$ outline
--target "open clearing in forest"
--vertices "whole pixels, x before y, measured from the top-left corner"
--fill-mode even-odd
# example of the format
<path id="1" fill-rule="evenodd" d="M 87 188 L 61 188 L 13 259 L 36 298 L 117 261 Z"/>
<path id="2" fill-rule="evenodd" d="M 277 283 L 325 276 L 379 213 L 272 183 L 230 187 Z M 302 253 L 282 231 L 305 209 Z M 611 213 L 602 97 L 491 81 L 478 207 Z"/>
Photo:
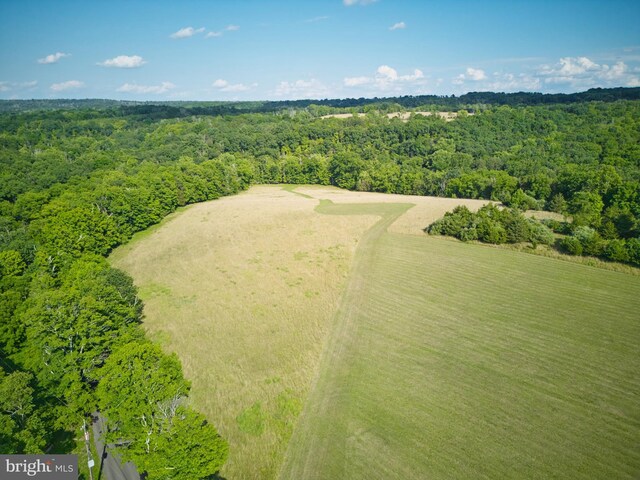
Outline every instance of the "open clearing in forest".
<path id="1" fill-rule="evenodd" d="M 640 373 L 636 365 L 640 343 L 640 277 L 517 252 L 425 236 L 420 230 L 457 204 L 466 203 L 477 209 L 483 202 L 347 192 L 331 188 L 262 186 L 240 195 L 194 206 L 113 254 L 113 263 L 133 275 L 145 302 L 146 325 L 151 336 L 181 357 L 186 375 L 193 383 L 192 399 L 230 442 L 230 459 L 222 474 L 230 480 L 250 478 L 314 479 L 344 478 L 636 478 L 640 470 Z"/>
<path id="2" fill-rule="evenodd" d="M 394 118 L 398 118 L 405 122 L 409 120 L 412 115 L 421 116 L 433 116 L 435 115 L 447 121 L 452 121 L 458 117 L 458 112 L 445 112 L 418 111 L 414 112 L 395 112 L 386 114 L 386 117 L 390 119 Z M 323 119 L 330 118 L 336 118 L 343 119 L 356 117 L 363 117 L 367 115 L 364 113 L 359 113 L 355 114 L 351 113 L 343 113 L 339 114 L 330 114 L 319 117 Z M 468 115 L 475 115 L 471 112 L 464 112 Z"/>

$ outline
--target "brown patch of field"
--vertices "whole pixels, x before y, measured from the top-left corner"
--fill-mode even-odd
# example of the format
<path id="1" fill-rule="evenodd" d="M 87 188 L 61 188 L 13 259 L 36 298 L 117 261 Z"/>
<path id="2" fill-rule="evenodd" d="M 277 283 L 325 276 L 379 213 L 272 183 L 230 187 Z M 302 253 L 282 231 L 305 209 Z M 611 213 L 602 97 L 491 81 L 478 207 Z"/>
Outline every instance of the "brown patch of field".
<path id="1" fill-rule="evenodd" d="M 364 113 L 354 114 L 348 113 L 345 113 L 341 114 L 332 114 L 321 116 L 320 118 L 324 119 L 331 118 L 338 118 L 340 119 L 351 118 L 355 116 L 362 117 L 366 116 L 365 115 Z"/>
<path id="2" fill-rule="evenodd" d="M 525 216 L 539 220 L 550 219 L 559 221 L 563 221 L 567 219 L 567 217 L 559 213 L 544 211 L 532 210 L 528 210 L 524 212 Z"/>
<path id="3" fill-rule="evenodd" d="M 431 116 L 435 115 L 447 121 L 452 121 L 458 117 L 458 112 L 434 112 L 418 111 L 416 112 L 394 112 L 386 114 L 386 118 L 398 118 L 405 122 L 409 120 L 412 115 Z M 319 118 L 325 119 L 328 118 L 338 118 L 342 119 L 351 118 L 355 116 L 362 117 L 366 116 L 365 112 L 356 114 L 346 113 L 334 114 L 325 115 Z M 466 113 L 469 115 L 473 115 L 473 113 Z"/>

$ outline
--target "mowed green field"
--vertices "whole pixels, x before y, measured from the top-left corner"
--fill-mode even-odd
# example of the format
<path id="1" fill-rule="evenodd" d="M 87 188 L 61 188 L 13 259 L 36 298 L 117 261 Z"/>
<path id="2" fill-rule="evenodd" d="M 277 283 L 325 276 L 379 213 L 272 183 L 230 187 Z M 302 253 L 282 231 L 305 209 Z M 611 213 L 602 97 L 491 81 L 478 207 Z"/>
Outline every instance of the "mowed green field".
<path id="1" fill-rule="evenodd" d="M 230 460 L 222 473 L 229 480 L 251 478 L 309 479 L 594 478 L 639 478 L 640 466 L 640 277 L 514 251 L 401 232 L 416 232 L 455 205 L 456 200 L 390 196 L 308 187 L 297 188 L 255 187 L 245 194 L 190 208 L 148 236 L 115 253 L 114 263 L 130 272 L 142 288 L 148 332 L 182 359 L 186 374 L 193 382 L 192 398 L 231 443 Z"/>
<path id="2" fill-rule="evenodd" d="M 585 478 L 640 478 L 640 281 L 638 277 L 511 251 L 435 238 L 386 233 L 384 219 L 369 232 L 356 257 L 356 263 L 315 385 L 294 433 L 280 477 L 284 479 Z M 344 206 L 352 214 L 355 206 Z"/>

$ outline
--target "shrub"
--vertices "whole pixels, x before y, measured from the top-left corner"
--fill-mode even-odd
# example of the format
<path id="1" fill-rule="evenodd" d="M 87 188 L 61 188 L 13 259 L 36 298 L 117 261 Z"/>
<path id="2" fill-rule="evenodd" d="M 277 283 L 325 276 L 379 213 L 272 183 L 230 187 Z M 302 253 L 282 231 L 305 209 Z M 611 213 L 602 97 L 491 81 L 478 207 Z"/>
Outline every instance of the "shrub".
<path id="1" fill-rule="evenodd" d="M 626 249 L 630 262 L 640 266 L 640 238 L 631 238 L 626 241 Z"/>
<path id="2" fill-rule="evenodd" d="M 557 193 L 552 197 L 547 206 L 550 211 L 564 214 L 567 210 L 567 203 L 562 193 Z"/>
<path id="3" fill-rule="evenodd" d="M 474 215 L 466 206 L 462 205 L 456 207 L 451 211 L 453 212 L 447 212 L 444 217 L 450 216 L 454 216 L 459 217 L 467 221 L 471 220 L 472 219 Z"/>
<path id="4" fill-rule="evenodd" d="M 617 230 L 613 222 L 607 219 L 603 221 L 599 229 L 598 228 L 599 232 L 604 239 L 615 239 L 619 237 Z"/>
<path id="5" fill-rule="evenodd" d="M 424 229 L 424 231 L 432 235 L 442 235 L 443 229 L 442 227 L 443 223 L 442 219 L 439 219 L 434 222 Z"/>
<path id="6" fill-rule="evenodd" d="M 458 237 L 462 229 L 467 225 L 467 221 L 463 217 L 457 216 L 452 215 L 450 216 L 445 216 L 442 220 L 441 231 L 442 229 L 442 234 L 455 237 Z"/>
<path id="7" fill-rule="evenodd" d="M 496 219 L 500 218 L 501 214 L 501 210 L 494 204 L 491 203 L 484 206 L 479 209 L 476 215 L 481 218 L 487 218 Z"/>
<path id="8" fill-rule="evenodd" d="M 529 241 L 533 244 L 534 248 L 539 244 L 550 245 L 554 242 L 554 236 L 552 231 L 548 227 L 537 221 L 533 219 L 529 219 Z"/>
<path id="9" fill-rule="evenodd" d="M 474 218 L 474 214 L 468 210 L 468 208 L 464 206 L 458 206 L 451 212 L 447 212 L 443 218 L 431 224 L 428 228 L 428 233 L 433 234 L 437 234 L 451 236 L 461 239 L 462 231 L 463 229 L 471 227 Z"/>
<path id="10" fill-rule="evenodd" d="M 468 241 L 477 240 L 478 238 L 478 233 L 475 225 L 473 225 L 466 227 L 462 228 L 459 234 L 458 238 L 463 241 Z"/>
<path id="11" fill-rule="evenodd" d="M 575 194 L 569 204 L 569 211 L 573 216 L 573 220 L 575 225 L 599 226 L 601 221 L 601 213 L 604 205 L 601 196 L 595 192 L 585 191 L 580 191 Z"/>
<path id="12" fill-rule="evenodd" d="M 540 222 L 549 228 L 556 233 L 567 235 L 571 234 L 571 223 L 564 221 L 560 221 L 553 219 L 544 219 Z"/>
<path id="13" fill-rule="evenodd" d="M 585 226 L 579 226 L 574 230 L 573 237 L 576 238 L 581 244 L 583 249 L 583 253 L 589 255 L 598 256 L 603 253 L 604 243 L 599 234 L 592 228 Z"/>
<path id="14" fill-rule="evenodd" d="M 539 206 L 537 200 L 531 196 L 526 194 L 522 189 L 518 189 L 511 197 L 508 206 L 522 210 L 533 210 L 538 209 Z"/>
<path id="15" fill-rule="evenodd" d="M 504 244 L 507 240 L 507 235 L 503 226 L 499 223 L 489 218 L 482 218 L 476 227 L 478 238 L 481 242 L 496 244 Z"/>
<path id="16" fill-rule="evenodd" d="M 518 243 L 528 241 L 530 237 L 530 224 L 524 216 L 515 210 L 510 209 L 502 211 L 502 223 L 506 231 L 507 237 L 507 241 L 510 243 Z"/>
<path id="17" fill-rule="evenodd" d="M 626 262 L 630 260 L 629 254 L 625 246 L 625 241 L 617 239 L 613 239 L 608 242 L 604 248 L 603 252 L 605 257 L 606 258 L 613 261 Z"/>
<path id="18" fill-rule="evenodd" d="M 567 237 L 562 240 L 560 245 L 562 249 L 567 253 L 574 255 L 582 255 L 583 249 L 581 242 L 577 238 L 573 237 Z"/>

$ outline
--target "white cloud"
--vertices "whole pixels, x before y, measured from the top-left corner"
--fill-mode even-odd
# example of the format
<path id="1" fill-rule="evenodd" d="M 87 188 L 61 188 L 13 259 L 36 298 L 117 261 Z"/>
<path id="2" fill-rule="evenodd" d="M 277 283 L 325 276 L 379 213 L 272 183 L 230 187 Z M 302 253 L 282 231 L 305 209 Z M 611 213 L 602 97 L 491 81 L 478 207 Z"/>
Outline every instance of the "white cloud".
<path id="1" fill-rule="evenodd" d="M 241 92 L 249 90 L 253 87 L 251 86 L 245 85 L 241 83 L 239 84 L 231 84 L 221 90 L 221 91 L 228 92 Z"/>
<path id="2" fill-rule="evenodd" d="M 484 70 L 471 67 L 467 68 L 464 72 L 451 79 L 452 85 L 461 87 L 461 91 L 467 88 L 476 90 L 499 91 L 580 91 L 596 87 L 638 86 L 640 79 L 634 69 L 620 60 L 614 61 L 608 64 L 598 63 L 592 59 L 584 56 L 578 57 L 562 57 L 554 64 L 541 65 L 532 70 L 518 73 L 504 72 L 495 72 L 489 76 Z"/>
<path id="3" fill-rule="evenodd" d="M 564 57 L 559 59 L 558 63 L 554 65 L 542 65 L 536 74 L 543 80 L 545 84 L 565 84 L 577 90 L 595 87 L 632 86 L 637 82 L 637 77 L 631 73 L 629 67 L 622 61 L 618 61 L 612 65 L 604 64 L 599 64 L 586 57 Z"/>
<path id="4" fill-rule="evenodd" d="M 366 85 L 372 82 L 372 79 L 368 77 L 362 76 L 358 76 L 360 77 L 348 77 L 344 78 L 344 85 L 348 87 L 354 87 L 359 86 Z"/>
<path id="5" fill-rule="evenodd" d="M 84 82 L 73 80 L 64 82 L 60 83 L 55 83 L 50 86 L 50 89 L 55 92 L 58 92 L 73 89 L 81 88 L 85 86 Z"/>
<path id="6" fill-rule="evenodd" d="M 6 81 L 0 82 L 0 92 L 4 92 L 14 90 L 27 90 L 35 88 L 39 82 L 35 81 L 20 82 L 22 83 L 14 82 L 8 82 Z"/>
<path id="7" fill-rule="evenodd" d="M 613 80 L 621 78 L 627 73 L 628 69 L 627 65 L 620 61 L 610 67 L 606 65 L 602 65 L 602 77 L 608 80 Z"/>
<path id="8" fill-rule="evenodd" d="M 231 84 L 227 81 L 223 79 L 218 79 L 213 82 L 212 86 L 218 89 L 223 92 L 240 92 L 247 91 L 257 86 L 257 84 L 255 83 L 251 85 L 246 85 L 241 83 L 235 84 Z"/>
<path id="9" fill-rule="evenodd" d="M 367 85 L 377 90 L 390 91 L 388 90 L 398 91 L 402 89 L 404 85 L 411 84 L 420 85 L 424 84 L 424 73 L 416 68 L 411 74 L 405 75 L 399 75 L 397 70 L 387 65 L 380 65 L 377 69 L 375 75 L 371 77 L 362 76 L 358 77 L 345 77 L 343 83 L 345 87 L 359 87 Z"/>
<path id="10" fill-rule="evenodd" d="M 399 75 L 395 69 L 387 65 L 380 65 L 377 69 L 373 77 L 362 76 L 352 77 L 347 77 L 342 80 L 345 87 L 357 87 L 368 86 L 376 90 L 385 91 L 390 91 L 399 92 L 408 85 L 416 86 L 425 84 L 424 75 L 422 71 L 418 69 L 414 69 L 413 73 L 405 75 Z"/>
<path id="11" fill-rule="evenodd" d="M 379 0 L 343 0 L 343 4 L 346 6 L 360 5 L 365 6 L 376 2 Z"/>
<path id="12" fill-rule="evenodd" d="M 424 78 L 424 75 L 422 71 L 418 69 L 415 69 L 413 73 L 413 74 L 401 76 L 399 78 L 400 81 L 409 82 L 413 82 Z"/>
<path id="13" fill-rule="evenodd" d="M 559 69 L 558 74 L 564 76 L 572 76 L 581 74 L 589 70 L 597 70 L 599 66 L 595 63 L 586 57 L 570 58 L 572 57 L 566 57 L 560 59 L 561 68 Z"/>
<path id="14" fill-rule="evenodd" d="M 197 34 L 205 31 L 205 28 L 203 27 L 196 29 L 190 26 L 181 29 L 174 33 L 170 35 L 170 38 L 179 39 L 191 37 Z"/>
<path id="15" fill-rule="evenodd" d="M 219 37 L 223 36 L 225 31 L 230 32 L 234 31 L 238 31 L 240 28 L 239 26 L 231 24 L 224 28 L 224 30 L 220 31 L 209 31 L 205 36 L 205 38 L 212 38 Z"/>
<path id="16" fill-rule="evenodd" d="M 136 68 L 141 66 L 147 62 L 141 57 L 137 55 L 129 56 L 125 55 L 122 55 L 109 59 L 97 64 L 105 67 L 124 68 Z"/>
<path id="17" fill-rule="evenodd" d="M 405 29 L 406 27 L 406 26 L 405 22 L 397 22 L 388 29 L 392 31 L 400 29 Z"/>
<path id="18" fill-rule="evenodd" d="M 56 53 L 48 55 L 44 57 L 37 60 L 38 64 L 51 64 L 56 63 L 61 59 L 65 57 L 71 56 L 71 54 L 59 52 L 56 52 Z"/>
<path id="19" fill-rule="evenodd" d="M 141 94 L 160 94 L 165 93 L 176 87 L 172 82 L 163 82 L 159 85 L 142 85 L 126 83 L 119 87 L 116 91 L 119 92 Z"/>
<path id="20" fill-rule="evenodd" d="M 464 73 L 459 75 L 452 79 L 452 83 L 455 85 L 463 85 L 466 80 L 477 81 L 486 80 L 487 78 L 486 74 L 483 70 L 474 68 L 469 66 Z"/>
<path id="21" fill-rule="evenodd" d="M 381 65 L 383 66 L 378 67 L 377 71 L 378 77 L 386 81 L 393 81 L 397 79 L 398 75 L 396 70 L 386 65 Z"/>
<path id="22" fill-rule="evenodd" d="M 487 77 L 484 71 L 480 69 L 477 69 L 470 67 L 466 69 L 466 77 L 471 80 L 476 81 L 478 81 L 485 80 Z"/>
<path id="23" fill-rule="evenodd" d="M 288 99 L 306 99 L 313 98 L 318 99 L 327 97 L 329 93 L 329 89 L 321 82 L 315 79 L 309 80 L 298 80 L 294 82 L 282 81 L 276 88 L 275 95 L 281 97 L 285 97 Z"/>
<path id="24" fill-rule="evenodd" d="M 461 74 L 452 79 L 452 84 L 455 85 L 463 85 L 465 80 L 465 75 L 463 74 Z"/>
<path id="25" fill-rule="evenodd" d="M 495 72 L 489 77 L 484 70 L 468 67 L 464 73 L 457 76 L 452 79 L 452 84 L 458 86 L 462 86 L 468 81 L 474 82 L 471 88 L 475 90 L 503 92 L 526 91 L 539 90 L 541 85 L 540 79 L 533 75 L 525 73 L 518 74 L 499 72 Z"/>
<path id="26" fill-rule="evenodd" d="M 376 82 L 381 87 L 388 83 L 403 82 L 414 82 L 424 78 L 424 75 L 422 71 L 418 69 L 414 69 L 413 74 L 403 75 L 399 76 L 396 70 L 386 65 L 382 65 L 377 69 Z"/>
<path id="27" fill-rule="evenodd" d="M 497 92 L 530 91 L 540 90 L 541 84 L 540 79 L 525 73 L 521 73 L 517 75 L 510 73 L 505 73 L 495 72 L 489 82 L 482 86 L 488 90 Z"/>

